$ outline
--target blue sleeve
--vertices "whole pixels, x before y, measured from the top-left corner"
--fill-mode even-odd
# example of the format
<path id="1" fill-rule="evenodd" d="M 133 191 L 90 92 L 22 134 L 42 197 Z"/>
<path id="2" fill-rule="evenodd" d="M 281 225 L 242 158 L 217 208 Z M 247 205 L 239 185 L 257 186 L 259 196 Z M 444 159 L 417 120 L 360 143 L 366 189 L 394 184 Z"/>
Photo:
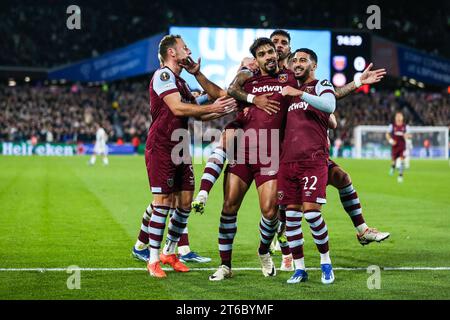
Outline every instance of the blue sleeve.
<path id="1" fill-rule="evenodd" d="M 308 103 L 313 107 L 321 111 L 328 113 L 333 113 L 336 107 L 336 99 L 334 94 L 330 92 L 322 93 L 321 97 L 304 92 L 301 99 Z"/>
<path id="2" fill-rule="evenodd" d="M 209 101 L 208 96 L 209 95 L 206 94 L 198 96 L 195 100 L 196 100 L 197 104 L 201 105 L 207 103 Z"/>
<path id="3" fill-rule="evenodd" d="M 176 80 L 175 76 L 170 69 L 166 68 L 162 68 L 164 69 L 157 70 L 153 78 L 153 88 L 154 90 L 161 98 L 168 94 L 175 92 L 179 92 L 179 91 L 176 85 Z"/>

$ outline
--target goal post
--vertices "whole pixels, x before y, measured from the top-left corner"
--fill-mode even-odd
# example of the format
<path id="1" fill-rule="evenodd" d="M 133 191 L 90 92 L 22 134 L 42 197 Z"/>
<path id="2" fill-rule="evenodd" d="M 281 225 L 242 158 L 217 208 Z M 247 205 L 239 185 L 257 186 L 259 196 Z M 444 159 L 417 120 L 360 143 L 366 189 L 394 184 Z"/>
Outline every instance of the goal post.
<path id="1" fill-rule="evenodd" d="M 407 142 L 407 152 L 409 157 L 416 159 L 449 159 L 449 128 L 442 126 L 409 126 L 409 132 L 412 137 L 411 141 Z M 389 126 L 362 125 L 354 128 L 354 157 L 359 159 L 364 158 L 389 159 L 391 154 L 391 147 L 385 137 L 386 132 L 388 132 Z"/>

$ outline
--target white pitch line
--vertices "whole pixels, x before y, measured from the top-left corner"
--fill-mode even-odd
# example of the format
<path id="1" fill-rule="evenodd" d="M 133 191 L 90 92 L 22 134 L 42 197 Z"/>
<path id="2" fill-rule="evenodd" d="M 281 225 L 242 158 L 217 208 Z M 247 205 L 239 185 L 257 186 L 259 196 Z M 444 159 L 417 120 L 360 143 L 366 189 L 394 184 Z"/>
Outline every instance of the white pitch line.
<path id="1" fill-rule="evenodd" d="M 65 268 L 0 268 L 0 272 L 67 272 L 68 270 L 73 271 L 87 271 L 91 272 L 104 271 L 146 271 L 146 268 L 69 268 L 71 269 Z M 380 267 L 381 270 L 386 271 L 450 271 L 450 267 Z M 348 267 L 336 267 L 332 270 L 339 271 L 366 271 L 368 268 L 360 267 L 356 267 L 352 268 Z M 233 270 L 240 271 L 260 271 L 262 268 L 246 267 L 242 267 L 240 268 L 233 268 Z M 213 271 L 218 268 L 190 268 L 191 271 Z M 322 269 L 316 268 L 307 268 L 308 271 L 318 271 Z M 168 271 L 174 271 L 170 268 L 162 268 L 163 270 Z"/>

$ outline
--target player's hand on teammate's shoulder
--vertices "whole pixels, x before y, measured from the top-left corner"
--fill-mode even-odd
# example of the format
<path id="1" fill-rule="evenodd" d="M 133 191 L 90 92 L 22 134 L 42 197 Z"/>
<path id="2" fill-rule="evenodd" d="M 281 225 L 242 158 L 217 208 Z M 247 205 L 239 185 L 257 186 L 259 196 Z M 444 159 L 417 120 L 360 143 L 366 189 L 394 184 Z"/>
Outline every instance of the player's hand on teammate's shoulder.
<path id="1" fill-rule="evenodd" d="M 303 92 L 300 90 L 294 88 L 290 86 L 286 86 L 282 88 L 282 95 L 285 96 L 298 96 L 302 95 Z"/>
<path id="2" fill-rule="evenodd" d="M 231 97 L 227 96 L 223 96 L 215 100 L 215 102 L 205 107 L 206 108 L 208 108 L 208 112 L 221 114 L 222 113 L 229 113 L 235 111 L 237 108 L 237 103 L 235 99 Z"/>
<path id="3" fill-rule="evenodd" d="M 255 106 L 269 114 L 269 115 L 277 113 L 280 110 L 279 105 L 280 103 L 277 101 L 269 99 L 269 97 L 273 95 L 273 93 L 267 93 L 265 94 L 254 97 L 253 103 Z"/>
<path id="4" fill-rule="evenodd" d="M 373 84 L 378 82 L 382 80 L 385 75 L 387 74 L 386 69 L 383 68 L 375 70 L 371 70 L 373 66 L 373 63 L 370 63 L 369 65 L 364 71 L 361 75 L 361 84 L 365 85 L 366 84 Z"/>
<path id="5" fill-rule="evenodd" d="M 180 63 L 180 66 L 184 68 L 188 73 L 195 75 L 199 73 L 200 72 L 201 62 L 201 58 L 199 57 L 197 62 L 195 62 L 189 55 L 185 63 Z"/>
<path id="6" fill-rule="evenodd" d="M 242 60 L 239 70 L 241 70 L 244 68 L 248 69 L 249 70 L 254 73 L 258 71 L 259 69 L 258 65 L 253 57 L 247 57 Z"/>

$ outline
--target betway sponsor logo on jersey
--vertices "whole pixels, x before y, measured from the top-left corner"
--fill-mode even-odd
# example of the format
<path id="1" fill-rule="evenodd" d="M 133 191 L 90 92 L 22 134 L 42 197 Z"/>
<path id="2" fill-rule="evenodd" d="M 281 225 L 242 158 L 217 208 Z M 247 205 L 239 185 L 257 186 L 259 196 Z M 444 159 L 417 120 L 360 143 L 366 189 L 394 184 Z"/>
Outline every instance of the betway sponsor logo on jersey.
<path id="1" fill-rule="evenodd" d="M 303 110 L 307 110 L 309 103 L 302 101 L 298 103 L 294 103 L 289 106 L 288 111 L 289 112 L 295 110 L 301 109 Z"/>
<path id="2" fill-rule="evenodd" d="M 253 87 L 252 93 L 260 93 L 273 92 L 277 92 L 281 93 L 282 91 L 283 86 L 277 85 L 272 85 L 274 86 L 269 85 L 266 85 L 258 87 Z"/>

